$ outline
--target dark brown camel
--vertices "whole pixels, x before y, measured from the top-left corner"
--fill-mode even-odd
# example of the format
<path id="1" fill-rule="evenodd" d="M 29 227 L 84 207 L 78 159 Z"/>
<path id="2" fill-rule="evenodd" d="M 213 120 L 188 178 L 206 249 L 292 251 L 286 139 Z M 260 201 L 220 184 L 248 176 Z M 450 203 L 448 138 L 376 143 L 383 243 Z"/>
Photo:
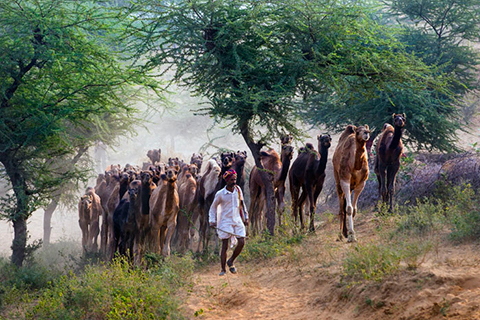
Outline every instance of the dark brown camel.
<path id="1" fill-rule="evenodd" d="M 233 165 L 233 169 L 236 171 L 237 175 L 237 185 L 242 189 L 242 193 L 244 191 L 245 179 L 245 165 L 247 157 L 247 152 L 245 151 L 238 151 L 235 155 L 235 160 Z"/>
<path id="2" fill-rule="evenodd" d="M 282 149 L 281 156 L 273 149 L 261 152 L 261 159 L 264 169 L 274 174 L 273 182 L 280 220 L 285 205 L 284 201 L 285 189 L 285 183 L 293 154 L 293 147 L 289 145 L 282 145 Z M 249 211 L 253 231 L 258 232 L 263 226 L 262 218 L 262 213 L 265 201 L 265 188 L 259 172 L 256 166 L 251 171 L 249 183 L 250 195 L 250 207 Z"/>
<path id="3" fill-rule="evenodd" d="M 325 170 L 328 157 L 328 150 L 331 145 L 331 136 L 327 134 L 321 136 L 317 136 L 319 153 L 314 149 L 312 144 L 308 144 L 299 155 L 292 165 L 289 174 L 290 188 L 292 199 L 292 214 L 297 222 L 298 215 L 300 218 L 301 228 L 304 228 L 303 214 L 302 209 L 307 196 L 309 201 L 310 223 L 309 231 L 314 231 L 314 216 L 316 208 L 316 201 L 323 187 L 325 176 Z M 300 194 L 300 189 L 303 192 Z"/>
<path id="4" fill-rule="evenodd" d="M 359 196 L 362 192 L 369 174 L 367 151 L 365 145 L 370 137 L 370 131 L 367 125 L 356 127 L 349 124 L 341 135 L 332 159 L 334 170 L 334 175 L 339 202 L 340 235 L 338 239 L 343 240 L 342 235 L 348 238 L 347 242 L 356 242 L 353 220 L 357 211 L 357 203 Z M 351 200 L 351 192 L 354 191 L 353 204 Z"/>
<path id="5" fill-rule="evenodd" d="M 376 175 L 379 183 L 379 193 L 384 203 L 389 203 L 389 211 L 393 209 L 393 201 L 395 190 L 395 184 L 396 176 L 400 167 L 400 160 L 403 153 L 403 144 L 401 139 L 406 121 L 406 117 L 405 114 L 392 114 L 394 127 L 389 124 L 385 124 L 383 130 L 376 147 L 376 155 L 374 169 Z"/>

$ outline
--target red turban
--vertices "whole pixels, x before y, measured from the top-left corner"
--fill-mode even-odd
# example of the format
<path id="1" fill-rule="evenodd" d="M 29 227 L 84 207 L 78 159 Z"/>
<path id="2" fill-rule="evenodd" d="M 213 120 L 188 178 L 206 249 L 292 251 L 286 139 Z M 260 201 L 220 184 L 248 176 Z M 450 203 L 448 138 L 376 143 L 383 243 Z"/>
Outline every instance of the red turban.
<path id="1" fill-rule="evenodd" d="M 227 182 L 232 176 L 237 174 L 235 170 L 231 169 L 227 171 L 223 174 L 223 179 Z"/>

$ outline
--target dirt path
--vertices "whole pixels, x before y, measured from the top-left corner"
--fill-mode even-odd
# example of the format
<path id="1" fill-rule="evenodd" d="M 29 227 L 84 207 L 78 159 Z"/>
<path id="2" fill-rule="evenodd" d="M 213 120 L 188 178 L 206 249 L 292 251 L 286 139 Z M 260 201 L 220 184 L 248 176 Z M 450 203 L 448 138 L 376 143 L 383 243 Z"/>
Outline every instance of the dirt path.
<path id="1" fill-rule="evenodd" d="M 347 251 L 352 249 L 351 245 L 334 241 L 336 224 L 332 225 L 327 224 L 286 255 L 258 263 L 237 263 L 238 274 L 228 274 L 219 278 L 219 265 L 212 266 L 196 272 L 194 285 L 186 296 L 184 305 L 185 315 L 188 319 L 200 318 L 205 319 L 317 319 L 336 320 L 351 319 L 362 320 L 385 319 L 457 319 L 480 320 L 480 247 L 476 244 L 457 246 L 440 246 L 434 253 L 430 254 L 420 267 L 412 271 L 405 270 L 380 282 L 368 282 L 348 283 L 342 282 L 342 262 Z M 362 243 L 375 240 L 374 229 L 369 220 L 359 221 L 357 230 Z"/>

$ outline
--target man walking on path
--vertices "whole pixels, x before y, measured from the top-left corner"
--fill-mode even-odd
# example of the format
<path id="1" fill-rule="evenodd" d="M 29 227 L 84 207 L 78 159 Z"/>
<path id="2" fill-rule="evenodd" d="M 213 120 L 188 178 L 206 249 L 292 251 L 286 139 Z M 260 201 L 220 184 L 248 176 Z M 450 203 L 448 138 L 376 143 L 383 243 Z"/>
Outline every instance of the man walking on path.
<path id="1" fill-rule="evenodd" d="M 243 199 L 243 194 L 240 187 L 236 185 L 237 174 L 232 168 L 224 173 L 223 178 L 226 182 L 226 186 L 217 192 L 209 212 L 209 220 L 210 226 L 216 228 L 218 236 L 222 241 L 221 262 L 221 271 L 219 275 L 222 276 L 226 274 L 226 265 L 228 265 L 230 272 L 235 273 L 237 272 L 233 262 L 241 252 L 245 243 L 246 228 L 245 227 L 248 223 L 248 216 Z M 232 255 L 227 262 L 227 251 L 229 237 L 233 245 L 237 244 Z"/>

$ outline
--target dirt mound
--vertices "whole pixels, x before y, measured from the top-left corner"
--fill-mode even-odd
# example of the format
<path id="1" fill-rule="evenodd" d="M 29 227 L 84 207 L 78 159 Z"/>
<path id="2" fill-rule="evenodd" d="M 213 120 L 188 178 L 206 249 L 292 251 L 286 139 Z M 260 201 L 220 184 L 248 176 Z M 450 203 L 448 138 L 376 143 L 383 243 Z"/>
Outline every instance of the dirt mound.
<path id="1" fill-rule="evenodd" d="M 347 279 L 343 272 L 342 264 L 346 253 L 354 245 L 334 241 L 337 225 L 336 221 L 323 223 L 315 234 L 309 236 L 291 253 L 268 261 L 243 263 L 237 263 L 238 274 L 219 277 L 219 264 L 197 271 L 195 283 L 190 292 L 185 294 L 184 314 L 188 318 L 219 319 L 355 319 L 361 320 L 394 319 L 480 319 L 480 260 L 478 243 L 454 246 L 445 242 L 439 245 L 416 270 L 404 270 L 379 282 L 371 281 L 355 281 Z M 358 237 L 362 243 L 374 242 L 376 237 L 371 214 L 362 218 L 357 225 Z"/>

